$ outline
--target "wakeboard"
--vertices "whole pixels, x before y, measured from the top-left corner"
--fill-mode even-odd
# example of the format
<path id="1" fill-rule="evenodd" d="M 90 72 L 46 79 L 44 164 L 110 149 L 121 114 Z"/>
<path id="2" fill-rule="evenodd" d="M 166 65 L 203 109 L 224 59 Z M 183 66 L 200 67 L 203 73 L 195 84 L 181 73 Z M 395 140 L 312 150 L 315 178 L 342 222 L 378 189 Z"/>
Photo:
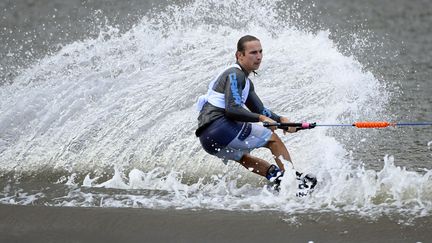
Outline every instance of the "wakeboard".
<path id="1" fill-rule="evenodd" d="M 317 181 L 316 177 L 312 174 L 311 173 L 305 174 L 298 172 L 296 172 L 296 177 L 298 184 L 298 190 L 296 194 L 297 197 L 304 197 L 309 195 L 313 192 L 315 187 L 316 187 L 318 181 Z"/>
<path id="2" fill-rule="evenodd" d="M 304 197 L 310 195 L 314 190 L 318 182 L 316 178 L 313 174 L 309 173 L 306 174 L 302 173 L 296 171 L 297 190 L 296 195 L 298 197 Z M 271 179 L 271 184 L 268 186 L 275 191 L 278 192 L 280 191 L 280 184 L 283 179 L 283 174 Z"/>

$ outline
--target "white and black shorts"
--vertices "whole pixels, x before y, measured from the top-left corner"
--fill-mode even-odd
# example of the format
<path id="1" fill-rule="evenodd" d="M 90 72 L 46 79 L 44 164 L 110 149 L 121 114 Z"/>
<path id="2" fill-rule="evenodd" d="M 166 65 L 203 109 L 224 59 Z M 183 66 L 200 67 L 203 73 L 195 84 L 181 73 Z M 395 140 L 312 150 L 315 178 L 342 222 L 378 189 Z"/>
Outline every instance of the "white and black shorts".
<path id="1" fill-rule="evenodd" d="M 229 160 L 240 161 L 243 156 L 248 153 L 257 148 L 266 146 L 272 134 L 271 130 L 255 123 L 233 121 L 223 117 L 213 122 L 206 128 L 203 131 L 200 135 L 200 142 L 205 151 L 222 159 L 225 163 Z"/>

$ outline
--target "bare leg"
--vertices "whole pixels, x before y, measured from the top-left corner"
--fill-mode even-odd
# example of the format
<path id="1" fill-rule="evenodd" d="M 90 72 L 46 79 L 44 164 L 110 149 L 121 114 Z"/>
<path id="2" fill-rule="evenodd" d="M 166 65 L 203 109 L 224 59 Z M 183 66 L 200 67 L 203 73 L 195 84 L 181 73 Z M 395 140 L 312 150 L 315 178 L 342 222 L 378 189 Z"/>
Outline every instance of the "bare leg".
<path id="1" fill-rule="evenodd" d="M 264 160 L 253 156 L 249 154 L 245 154 L 241 159 L 239 162 L 242 165 L 248 169 L 255 173 L 265 177 L 270 166 L 270 165 L 271 164 Z"/>
<path id="2" fill-rule="evenodd" d="M 289 153 L 286 147 L 282 141 L 276 133 L 273 133 L 267 145 L 267 146 L 271 151 L 278 166 L 281 170 L 285 170 L 282 162 L 279 157 L 282 156 L 283 159 L 291 162 L 291 158 Z"/>

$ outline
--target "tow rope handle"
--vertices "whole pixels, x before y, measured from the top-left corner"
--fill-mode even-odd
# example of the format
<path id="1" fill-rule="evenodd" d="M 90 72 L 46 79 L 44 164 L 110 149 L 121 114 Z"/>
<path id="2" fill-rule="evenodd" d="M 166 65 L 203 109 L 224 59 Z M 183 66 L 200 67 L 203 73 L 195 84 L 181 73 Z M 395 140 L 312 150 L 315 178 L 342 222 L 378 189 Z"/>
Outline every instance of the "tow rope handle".
<path id="1" fill-rule="evenodd" d="M 263 125 L 264 127 L 268 127 L 275 126 L 280 129 L 287 130 L 288 130 L 289 127 L 294 127 L 298 129 L 296 130 L 311 129 L 316 127 L 316 123 L 305 123 L 307 122 L 299 123 L 272 123 L 264 122 Z"/>

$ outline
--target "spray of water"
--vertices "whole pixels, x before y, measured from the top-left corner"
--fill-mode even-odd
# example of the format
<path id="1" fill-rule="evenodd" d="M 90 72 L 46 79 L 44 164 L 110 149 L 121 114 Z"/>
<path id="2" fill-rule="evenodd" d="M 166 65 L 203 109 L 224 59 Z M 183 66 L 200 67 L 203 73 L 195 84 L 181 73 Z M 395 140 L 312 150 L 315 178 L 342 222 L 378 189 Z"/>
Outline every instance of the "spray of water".
<path id="1" fill-rule="evenodd" d="M 382 84 L 352 56 L 346 56 L 341 53 L 327 31 L 310 32 L 296 27 L 289 12 L 293 9 L 281 1 L 266 1 L 247 0 L 241 3 L 231 0 L 209 1 L 196 1 L 181 7 L 171 6 L 164 11 L 148 15 L 127 32 L 120 34 L 116 28 L 105 27 L 97 38 L 74 42 L 52 55 L 42 59 L 16 77 L 12 84 L 0 87 L 0 156 L 0 169 L 3 174 L 10 173 L 39 175 L 42 171 L 57 175 L 74 175 L 64 179 L 72 188 L 68 194 L 44 204 L 63 206 L 111 206 L 165 208 L 207 208 L 237 210 L 279 210 L 285 212 L 308 210 L 354 211 L 362 214 L 398 211 L 406 211 L 418 215 L 430 214 L 432 193 L 430 171 L 423 175 L 395 166 L 393 157 L 384 157 L 384 168 L 378 172 L 365 169 L 359 161 L 354 161 L 340 139 L 325 128 L 306 131 L 283 137 L 285 144 L 290 148 L 296 170 L 312 172 L 319 178 L 319 186 L 310 197 L 301 199 L 294 197 L 296 189 L 293 170 L 289 170 L 278 195 L 267 189 L 264 181 L 233 162 L 226 166 L 202 150 L 194 134 L 197 114 L 194 108 L 195 99 L 206 91 L 208 82 L 223 68 L 234 61 L 235 42 L 244 34 L 252 34 L 260 38 L 264 49 L 264 59 L 258 76 L 252 77 L 258 93 L 269 108 L 296 121 L 314 120 L 329 123 L 352 121 L 362 117 L 381 118 L 389 97 Z M 121 193 L 115 196 L 85 189 L 99 187 L 142 191 L 138 193 Z M 1 203 L 21 202 L 7 188 L 2 194 Z M 258 149 L 252 153 L 271 161 L 270 152 Z M 32 201 L 45 197 L 39 193 Z"/>

